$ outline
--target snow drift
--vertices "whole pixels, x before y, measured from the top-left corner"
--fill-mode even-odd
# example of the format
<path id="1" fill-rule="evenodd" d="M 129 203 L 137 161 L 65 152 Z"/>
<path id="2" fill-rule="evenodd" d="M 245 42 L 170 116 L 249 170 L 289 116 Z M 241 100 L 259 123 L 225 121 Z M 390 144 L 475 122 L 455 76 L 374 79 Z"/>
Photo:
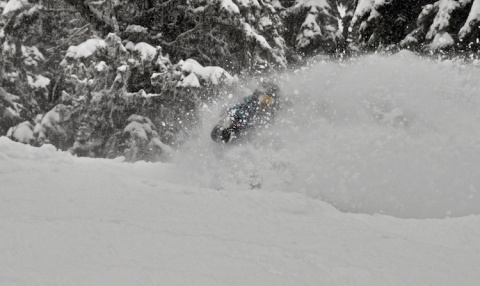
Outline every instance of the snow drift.
<path id="1" fill-rule="evenodd" d="M 78 158 L 56 150 L 50 144 L 37 148 L 13 142 L 3 136 L 0 140 L 0 278 L 0 285 L 206 285 L 380 285 L 454 285 L 475 286 L 479 282 L 480 220 L 478 216 L 439 220 L 404 220 L 380 215 L 344 214 L 318 199 L 312 199 L 302 194 L 243 189 L 219 190 L 190 186 L 184 183 L 169 183 L 163 178 L 177 174 L 170 164 L 140 162 L 129 164 L 116 160 Z M 184 172 L 184 179 L 188 180 L 189 172 Z"/>

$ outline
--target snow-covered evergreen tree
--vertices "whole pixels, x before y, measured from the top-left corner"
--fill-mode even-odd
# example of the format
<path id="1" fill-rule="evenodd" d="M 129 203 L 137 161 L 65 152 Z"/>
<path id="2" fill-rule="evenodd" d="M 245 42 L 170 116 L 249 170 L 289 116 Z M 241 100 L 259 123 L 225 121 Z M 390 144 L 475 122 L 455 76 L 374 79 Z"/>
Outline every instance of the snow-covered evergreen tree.
<path id="1" fill-rule="evenodd" d="M 48 93 L 47 87 L 50 83 L 49 75 L 44 75 L 46 58 L 37 45 L 36 40 L 36 33 L 39 28 L 32 24 L 36 22 L 40 16 L 40 12 L 41 6 L 25 0 L 9 0 L 4 6 L 1 16 L 4 26 L 2 29 L 0 41 L 0 52 L 2 58 L 1 79 L 0 85 L 9 93 L 15 96 L 24 108 L 20 111 L 19 116 L 24 120 L 29 118 L 39 111 L 39 106 Z"/>
<path id="2" fill-rule="evenodd" d="M 478 27 L 478 23 L 480 15 L 480 2 L 476 0 L 440 0 L 428 5 L 425 5 L 418 19 L 416 29 L 407 36 L 402 42 L 402 46 L 412 46 L 422 50 L 446 50 L 469 51 L 477 51 L 480 47 L 480 30 Z"/>
<path id="3" fill-rule="evenodd" d="M 419 51 L 433 51 L 440 50 L 445 51 L 476 52 L 480 47 L 480 29 L 478 25 L 480 18 L 480 0 L 433 0 L 413 1 L 395 0 L 391 1 L 379 0 L 359 0 L 356 6 L 351 26 L 352 36 L 357 47 L 361 49 L 380 49 L 392 46 L 396 46 L 413 49 Z"/>
<path id="4" fill-rule="evenodd" d="M 9 94 L 13 94 L 22 107 L 18 115 L 21 120 L 29 120 L 32 124 L 36 114 L 46 112 L 56 105 L 56 101 L 59 96 L 58 87 L 61 77 L 56 66 L 61 59 L 63 51 L 72 40 L 76 40 L 88 31 L 88 26 L 77 16 L 75 11 L 70 10 L 61 5 L 62 1 L 11 0 L 1 2 L 0 10 L 0 84 Z M 5 128 L 11 127 L 10 123 L 1 125 Z"/>
<path id="5" fill-rule="evenodd" d="M 35 140 L 39 145 L 46 144 L 51 144 L 60 149 L 66 150 L 72 143 L 71 134 L 73 131 L 70 120 L 70 107 L 62 104 L 59 104 L 44 115 L 39 117 L 33 131 L 33 133 Z M 15 128 L 18 128 L 22 125 L 20 125 Z"/>
<path id="6" fill-rule="evenodd" d="M 172 151 L 172 148 L 161 141 L 156 131 L 156 127 L 149 118 L 133 114 L 127 120 L 128 124 L 124 129 L 122 134 L 125 139 L 124 146 L 125 146 L 124 155 L 128 161 L 133 161 L 142 160 L 151 161 L 155 161 L 169 156 Z"/>
<path id="7" fill-rule="evenodd" d="M 110 32 L 116 31 L 122 39 L 130 40 L 135 44 L 143 41 L 155 46 L 161 46 L 173 61 L 192 58 L 204 65 L 220 66 L 230 71 L 240 72 L 246 68 L 254 69 L 263 68 L 267 65 L 286 67 L 286 46 L 282 36 L 282 24 L 274 4 L 278 1 L 266 0 L 191 0 L 169 1 L 85 1 L 81 2 L 66 0 L 94 23 L 106 35 Z"/>
<path id="8" fill-rule="evenodd" d="M 339 22 L 340 16 L 337 7 L 336 1 L 328 0 L 295 0 L 294 2 L 290 1 L 291 6 L 287 6 L 284 15 L 285 19 L 288 24 L 286 36 L 287 42 L 298 51 L 304 54 L 311 55 L 319 53 L 331 53 L 335 51 L 342 36 L 342 31 L 339 30 Z"/>
<path id="9" fill-rule="evenodd" d="M 70 149 L 75 155 L 103 157 L 117 155 L 140 159 L 140 153 L 155 157 L 164 153 L 166 144 L 174 145 L 178 143 L 179 134 L 192 127 L 197 118 L 196 106 L 207 98 L 215 95 L 217 87 L 224 84 L 231 85 L 238 80 L 222 68 L 214 66 L 204 67 L 192 59 L 181 60 L 176 64 L 172 64 L 168 56 L 164 56 L 161 47 L 155 47 L 143 42 L 135 44 L 130 41 L 124 41 L 125 46 L 116 34 L 110 33 L 105 39 L 93 38 L 77 45 L 69 47 L 61 64 L 64 75 L 63 94 L 61 102 L 71 107 L 69 123 L 73 131 L 67 134 L 66 142 L 73 142 Z M 124 129 L 128 125 L 135 124 L 129 121 L 133 114 L 138 118 L 147 118 L 155 132 L 155 146 L 164 146 L 159 149 L 140 140 L 135 141 L 135 155 L 128 155 Z M 146 150 L 138 150 L 147 147 L 157 150 L 157 156 Z"/>
<path id="10" fill-rule="evenodd" d="M 237 75 L 267 72 L 273 69 L 283 69 L 305 56 L 344 51 L 349 48 L 363 51 L 403 47 L 423 51 L 441 50 L 476 51 L 480 46 L 480 0 L 177 0 L 154 1 L 114 0 L 0 0 L 0 135 L 6 134 L 18 141 L 33 144 L 49 143 L 78 155 L 103 157 L 124 156 L 130 160 L 160 158 L 167 148 L 181 143 L 198 119 L 197 108 L 218 95 L 222 87 L 232 85 L 238 81 Z M 148 151 L 159 147 L 154 153 Z"/>
<path id="11" fill-rule="evenodd" d="M 34 144 L 35 142 L 34 131 L 33 133 L 34 126 L 28 121 L 24 121 L 16 126 L 9 129 L 6 135 L 11 139 L 14 141 L 26 144 Z"/>
<path id="12" fill-rule="evenodd" d="M 19 97 L 9 93 L 4 89 L 0 86 L 0 135 L 4 135 L 10 127 L 22 121 L 20 113 L 24 108 L 19 102 Z"/>
<path id="13" fill-rule="evenodd" d="M 396 45 L 415 29 L 415 22 L 422 10 L 423 6 L 434 1 L 431 0 L 394 0 L 390 1 L 384 0 L 358 0 L 350 27 L 353 39 L 353 44 L 361 49 L 378 49 L 387 48 L 392 45 Z"/>

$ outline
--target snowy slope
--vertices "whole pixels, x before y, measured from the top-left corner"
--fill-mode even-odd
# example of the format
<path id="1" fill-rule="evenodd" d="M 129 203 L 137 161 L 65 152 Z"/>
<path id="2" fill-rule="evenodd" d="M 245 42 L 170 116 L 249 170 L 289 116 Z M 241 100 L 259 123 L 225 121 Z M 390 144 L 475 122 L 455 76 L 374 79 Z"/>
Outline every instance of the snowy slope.
<path id="1" fill-rule="evenodd" d="M 158 174 L 168 171 L 169 165 L 143 163 L 129 164 L 113 161 L 75 158 L 48 148 L 36 149 L 14 143 L 3 137 L 0 141 L 1 158 L 0 229 L 1 285 L 323 285 L 476 285 L 480 278 L 480 241 L 479 216 L 440 220 L 404 220 L 388 217 L 341 213 L 327 204 L 296 193 L 277 193 L 247 190 L 225 191 L 187 187 L 158 180 Z"/>
<path id="2" fill-rule="evenodd" d="M 477 285 L 480 280 L 480 212 L 473 189 L 480 187 L 478 179 L 478 101 L 476 97 L 478 72 L 476 67 L 420 60 L 407 53 L 388 58 L 374 56 L 349 64 L 321 63 L 302 75 L 292 75 L 283 88 L 292 94 L 282 117 L 262 141 L 221 149 L 210 141 L 207 133 L 192 141 L 169 163 L 124 163 L 120 160 L 78 158 L 55 150 L 50 146 L 35 148 L 0 138 L 0 285 L 327 285 Z M 429 219 L 403 219 L 385 215 L 361 214 L 377 212 L 376 204 L 383 204 L 384 213 L 407 217 L 445 217 L 445 209 L 456 209 L 455 218 Z M 220 110 L 206 114 L 201 134 L 209 130 Z M 439 206 L 425 210 L 425 204 L 443 202 Z M 260 188 L 250 189 L 253 182 L 262 183 Z"/>

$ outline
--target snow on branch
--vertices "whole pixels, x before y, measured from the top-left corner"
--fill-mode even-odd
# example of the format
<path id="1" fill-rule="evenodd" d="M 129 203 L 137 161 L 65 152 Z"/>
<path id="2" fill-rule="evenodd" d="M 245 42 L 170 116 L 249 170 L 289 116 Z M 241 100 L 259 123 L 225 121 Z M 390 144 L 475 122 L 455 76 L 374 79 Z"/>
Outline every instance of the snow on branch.
<path id="1" fill-rule="evenodd" d="M 463 27 L 460 29 L 459 34 L 460 39 L 464 39 L 467 35 L 471 33 L 472 29 L 480 20 L 480 0 L 474 0 L 473 4 L 472 4 L 470 12 L 468 17 Z"/>
<path id="2" fill-rule="evenodd" d="M 243 23 L 245 34 L 246 32 L 247 37 L 252 38 L 258 43 L 259 43 L 262 48 L 266 50 L 270 50 L 272 49 L 271 47 L 264 37 L 256 32 L 254 30 L 248 23 Z"/>
<path id="3" fill-rule="evenodd" d="M 445 48 L 451 46 L 455 43 L 453 39 L 449 33 L 447 32 L 442 31 L 437 33 L 436 33 L 434 38 L 433 41 L 427 46 L 432 50 L 437 50 Z"/>
<path id="4" fill-rule="evenodd" d="M 86 24 L 86 25 L 77 29 L 76 30 L 69 38 L 65 40 L 60 44 L 54 47 L 47 49 L 49 51 L 55 50 L 64 46 L 71 42 L 74 38 L 85 33 L 89 30 L 90 26 L 90 24 Z"/>
<path id="5" fill-rule="evenodd" d="M 18 10 L 22 9 L 29 4 L 28 0 L 10 0 L 5 6 L 3 11 L 3 15 L 5 15 L 9 13 L 14 12 Z"/>
<path id="6" fill-rule="evenodd" d="M 137 43 L 133 48 L 133 50 L 138 52 L 139 54 L 140 52 L 141 58 L 142 60 L 153 59 L 157 54 L 157 48 L 156 48 L 149 44 L 144 42 L 139 42 L 141 43 Z"/>
<path id="7" fill-rule="evenodd" d="M 66 57 L 69 58 L 77 59 L 82 58 L 87 58 L 94 54 L 97 49 L 101 47 L 106 47 L 106 45 L 105 40 L 101 39 L 90 39 L 82 43 L 77 46 L 70 46 L 67 51 Z"/>
<path id="8" fill-rule="evenodd" d="M 326 10 L 330 8 L 332 8 L 326 0 L 297 0 L 295 5 L 294 8 L 305 8 L 321 10 Z"/>
<path id="9" fill-rule="evenodd" d="M 231 75 L 221 67 L 213 66 L 208 66 L 204 67 L 195 60 L 193 59 L 188 59 L 184 61 L 182 59 L 178 64 L 178 66 L 182 72 L 188 75 L 182 79 L 182 81 L 178 83 L 177 87 L 200 87 L 199 78 L 208 84 L 218 85 L 222 82 L 229 84 L 231 84 L 237 81 L 237 79 Z"/>
<path id="10" fill-rule="evenodd" d="M 435 37 L 438 32 L 443 30 L 450 25 L 450 21 L 451 15 L 453 11 L 460 7 L 460 3 L 454 0 L 441 0 L 434 4 L 438 7 L 438 12 L 436 15 L 432 25 L 431 25 L 429 30 L 426 36 L 427 39 L 431 39 Z"/>
<path id="11" fill-rule="evenodd" d="M 240 12 L 240 11 L 237 5 L 232 2 L 232 0 L 218 0 L 220 1 L 221 9 L 225 10 L 230 14 L 239 14 Z"/>

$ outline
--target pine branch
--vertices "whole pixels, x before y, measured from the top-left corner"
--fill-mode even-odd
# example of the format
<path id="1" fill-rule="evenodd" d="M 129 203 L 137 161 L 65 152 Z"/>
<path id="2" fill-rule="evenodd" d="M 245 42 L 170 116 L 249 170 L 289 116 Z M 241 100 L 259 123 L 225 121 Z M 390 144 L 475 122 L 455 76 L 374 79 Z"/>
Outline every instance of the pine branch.
<path id="1" fill-rule="evenodd" d="M 73 14 L 77 13 L 77 10 L 71 9 L 50 9 L 44 8 L 42 11 L 49 13 L 69 13 Z"/>
<path id="2" fill-rule="evenodd" d="M 218 44 L 220 44 L 225 47 L 227 47 L 230 45 L 227 42 L 219 38 L 214 36 L 212 33 L 213 32 L 210 32 L 206 34 L 208 37 L 212 39 L 212 40 Z"/>
<path id="3" fill-rule="evenodd" d="M 78 36 L 87 32 L 90 26 L 90 24 L 88 24 L 80 28 L 78 28 L 76 32 L 72 34 L 69 38 L 62 43 L 54 47 L 47 49 L 47 51 L 50 51 L 58 49 L 64 46 L 73 40 L 74 37 Z"/>
<path id="4" fill-rule="evenodd" d="M 154 7 L 149 9 L 140 15 L 138 16 L 133 17 L 130 21 L 126 21 L 130 24 L 135 24 L 141 22 L 142 19 L 152 17 L 160 13 L 162 8 L 166 7 L 171 4 L 175 0 L 169 0 L 159 4 L 158 4 Z"/>
<path id="5" fill-rule="evenodd" d="M 101 14 L 97 13 L 99 11 L 95 9 L 93 11 L 91 8 L 92 5 L 86 0 L 83 1 L 79 0 L 63 0 L 68 4 L 74 7 L 79 11 L 81 15 L 87 19 L 99 30 L 105 35 L 115 31 L 115 28 L 109 20 L 104 18 Z"/>
<path id="6" fill-rule="evenodd" d="M 172 46 L 176 44 L 181 40 L 191 34 L 199 30 L 202 25 L 202 23 L 198 23 L 195 27 L 180 34 L 174 40 L 170 42 L 166 42 L 158 38 L 154 39 L 159 42 L 162 46 L 166 46 L 168 47 Z"/>

